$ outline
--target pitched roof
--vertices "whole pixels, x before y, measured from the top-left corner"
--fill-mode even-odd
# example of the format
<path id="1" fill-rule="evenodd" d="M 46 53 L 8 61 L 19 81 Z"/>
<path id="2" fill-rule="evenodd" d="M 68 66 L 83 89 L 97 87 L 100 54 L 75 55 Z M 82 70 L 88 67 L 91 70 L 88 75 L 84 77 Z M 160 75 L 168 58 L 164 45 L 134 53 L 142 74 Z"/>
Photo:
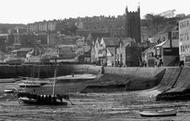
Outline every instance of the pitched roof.
<path id="1" fill-rule="evenodd" d="M 155 46 L 156 47 L 162 46 L 164 48 L 169 48 L 170 46 L 170 40 L 166 40 L 160 43 Z M 179 47 L 179 40 L 177 39 L 172 39 L 172 47 L 177 47 L 175 48 Z"/>
<path id="2" fill-rule="evenodd" d="M 60 58 L 65 59 L 71 59 L 76 57 L 76 55 L 72 48 L 73 47 L 64 47 L 60 49 L 62 50 L 59 52 L 59 54 Z"/>
<path id="3" fill-rule="evenodd" d="M 76 45 L 76 40 L 80 39 L 80 37 L 76 36 L 59 36 L 59 44 L 70 45 Z"/>
<path id="4" fill-rule="evenodd" d="M 15 52 L 24 51 L 31 51 L 33 49 L 31 48 L 19 48 L 21 49 L 11 51 L 11 52 Z"/>
<path id="5" fill-rule="evenodd" d="M 168 40 L 164 41 L 156 45 L 155 47 L 163 46 L 167 41 Z"/>
<path id="6" fill-rule="evenodd" d="M 75 45 L 76 43 L 76 41 L 72 39 L 62 39 L 60 43 L 60 44 L 67 45 Z"/>
<path id="7" fill-rule="evenodd" d="M 129 45 L 133 42 L 135 42 L 135 40 L 129 37 L 127 38 L 125 38 L 121 40 L 123 48 L 124 47 Z"/>
<path id="8" fill-rule="evenodd" d="M 177 39 L 173 39 L 172 42 L 172 47 L 177 47 L 175 48 L 179 47 L 179 40 Z M 167 40 L 165 44 L 164 43 L 163 48 L 169 48 L 170 46 L 170 40 Z"/>
<path id="9" fill-rule="evenodd" d="M 112 47 L 108 47 L 108 49 L 112 57 L 114 55 L 116 50 L 114 50 L 116 49 Z"/>

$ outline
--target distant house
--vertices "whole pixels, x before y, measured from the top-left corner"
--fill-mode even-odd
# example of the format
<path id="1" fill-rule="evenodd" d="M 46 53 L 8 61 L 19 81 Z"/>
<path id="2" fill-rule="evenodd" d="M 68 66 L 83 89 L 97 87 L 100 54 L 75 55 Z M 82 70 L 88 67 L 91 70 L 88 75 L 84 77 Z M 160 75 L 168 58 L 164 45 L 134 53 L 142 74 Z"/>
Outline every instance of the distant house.
<path id="1" fill-rule="evenodd" d="M 61 45 L 59 44 L 64 45 L 76 45 L 76 40 L 82 37 L 74 36 L 67 36 L 63 34 L 59 34 L 61 35 L 58 35 L 57 40 L 58 38 L 57 43 L 57 44 Z"/>
<path id="2" fill-rule="evenodd" d="M 74 59 L 76 56 L 76 52 L 75 54 L 76 48 L 76 39 L 78 38 L 70 36 L 61 35 L 57 38 L 59 38 L 58 43 L 59 44 L 58 47 L 59 58 L 66 59 Z"/>
<path id="3" fill-rule="evenodd" d="M 151 47 L 142 52 L 142 60 L 143 66 L 145 66 L 154 67 L 155 65 L 156 60 L 155 57 L 155 51 L 154 47 L 155 46 Z"/>
<path id="4" fill-rule="evenodd" d="M 7 34 L 0 34 L 0 49 L 1 51 L 5 51 L 6 49 L 6 44 L 8 40 L 9 35 Z"/>
<path id="5" fill-rule="evenodd" d="M 97 38 L 95 42 L 93 44 L 91 51 L 91 61 L 94 63 L 101 64 L 99 65 L 114 66 L 137 66 L 139 65 L 140 51 L 139 46 L 138 48 L 137 44 L 134 39 L 128 38 L 123 39 L 117 38 L 104 37 L 102 38 Z"/>
<path id="6" fill-rule="evenodd" d="M 31 48 L 22 48 L 20 49 L 11 51 L 12 54 L 17 57 L 24 57 L 25 58 L 27 53 L 31 51 L 33 49 Z"/>
<path id="7" fill-rule="evenodd" d="M 168 33 L 168 39 L 167 39 L 164 41 L 150 48 L 149 48 L 142 53 L 142 57 L 144 62 L 149 66 L 158 66 L 160 61 L 162 61 L 164 66 L 173 66 L 178 65 L 179 59 L 179 46 L 178 31 L 173 31 Z"/>
<path id="8" fill-rule="evenodd" d="M 117 50 L 117 65 L 120 66 L 130 66 L 128 67 L 135 66 L 139 66 L 140 56 L 141 50 L 138 46 L 138 45 L 135 41 L 134 39 L 130 38 L 124 38 L 126 39 L 122 39 L 120 42 L 119 48 Z"/>
<path id="9" fill-rule="evenodd" d="M 91 50 L 88 51 L 83 54 L 79 56 L 78 57 L 78 61 L 81 63 L 91 63 Z"/>
<path id="10" fill-rule="evenodd" d="M 75 45 L 59 45 L 58 48 L 59 58 L 64 59 L 74 59 L 76 56 L 75 49 Z"/>
<path id="11" fill-rule="evenodd" d="M 91 61 L 91 48 L 89 44 L 85 38 L 84 37 L 80 39 L 77 39 L 76 42 L 76 52 L 75 52 L 80 63 L 90 63 Z"/>
<path id="12" fill-rule="evenodd" d="M 59 56 L 60 59 L 74 59 L 81 62 L 82 63 L 89 63 L 90 59 L 90 55 L 89 52 L 91 48 L 90 47 L 86 41 L 85 38 L 84 38 L 77 36 L 60 36 L 59 44 L 60 43 L 58 46 Z"/>
<path id="13" fill-rule="evenodd" d="M 93 62 L 101 65 L 114 66 L 116 65 L 116 54 L 117 49 L 119 46 L 120 39 L 118 38 L 102 37 L 104 38 L 97 38 L 95 42 L 93 43 L 91 51 L 91 61 Z"/>
<path id="14" fill-rule="evenodd" d="M 157 60 L 158 61 L 162 60 L 163 61 L 163 65 L 168 66 L 173 66 L 178 65 L 179 59 L 179 42 L 178 38 L 172 38 L 170 39 L 169 37 L 169 39 L 162 43 L 155 46 L 155 50 L 156 54 L 155 56 Z"/>

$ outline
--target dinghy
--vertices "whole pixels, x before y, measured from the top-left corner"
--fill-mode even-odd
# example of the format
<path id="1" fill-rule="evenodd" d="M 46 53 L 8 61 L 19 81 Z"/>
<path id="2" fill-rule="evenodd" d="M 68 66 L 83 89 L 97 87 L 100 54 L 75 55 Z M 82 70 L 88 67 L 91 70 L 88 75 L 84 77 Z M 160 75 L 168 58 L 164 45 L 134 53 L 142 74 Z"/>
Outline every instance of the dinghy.
<path id="1" fill-rule="evenodd" d="M 8 88 L 4 89 L 4 93 L 13 93 L 17 92 L 17 89 L 13 87 Z"/>
<path id="2" fill-rule="evenodd" d="M 166 110 L 152 110 L 139 112 L 140 115 L 144 117 L 157 117 L 172 116 L 176 116 L 177 114 L 177 110 L 173 109 L 166 109 L 168 110 L 164 109 Z"/>
<path id="3" fill-rule="evenodd" d="M 12 89 L 6 89 L 5 88 L 4 93 L 14 93 L 14 90 Z"/>

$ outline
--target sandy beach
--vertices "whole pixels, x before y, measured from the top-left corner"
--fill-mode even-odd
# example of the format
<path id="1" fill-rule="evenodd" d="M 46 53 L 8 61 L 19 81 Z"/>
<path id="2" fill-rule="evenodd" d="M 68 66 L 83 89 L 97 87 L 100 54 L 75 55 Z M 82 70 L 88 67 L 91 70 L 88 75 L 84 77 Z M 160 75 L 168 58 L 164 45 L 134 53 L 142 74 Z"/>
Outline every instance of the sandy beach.
<path id="1" fill-rule="evenodd" d="M 22 104 L 19 104 L 17 100 L 16 95 L 12 94 L 3 94 L 3 90 L 8 87 L 12 87 L 17 86 L 17 83 L 1 83 L 0 88 L 1 93 L 0 98 L 0 120 L 5 121 L 3 120 L 14 121 L 53 121 L 51 120 L 58 121 L 153 121 L 188 121 L 190 117 L 190 102 L 155 102 L 155 98 L 149 90 L 145 91 L 126 92 L 106 93 L 84 93 L 86 94 L 78 93 L 71 93 L 70 95 L 72 102 L 75 104 L 73 105 L 70 104 L 66 106 L 34 106 Z M 139 116 L 139 111 L 151 109 L 162 109 L 165 108 L 173 108 L 177 109 L 177 116 L 169 117 L 157 117 L 147 118 Z"/>

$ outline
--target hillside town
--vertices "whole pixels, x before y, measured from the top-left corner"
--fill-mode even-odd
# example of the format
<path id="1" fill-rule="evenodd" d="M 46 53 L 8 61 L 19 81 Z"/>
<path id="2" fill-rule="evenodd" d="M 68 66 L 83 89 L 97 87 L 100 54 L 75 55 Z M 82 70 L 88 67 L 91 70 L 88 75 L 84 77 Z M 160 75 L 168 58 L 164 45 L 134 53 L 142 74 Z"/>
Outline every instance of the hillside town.
<path id="1" fill-rule="evenodd" d="M 81 1 L 71 0 L 67 1 L 61 0 L 50 0 L 46 1 L 40 0 L 25 1 L 23 0 L 11 1 L 11 12 L 6 10 L 9 9 L 10 1 L 1 1 L 2 5 L 0 8 L 2 12 L 0 21 L 5 22 L 0 24 L 0 120 L 5 121 L 153 121 L 189 121 L 190 115 L 190 66 L 190 14 L 187 13 L 189 8 L 187 2 L 177 1 L 166 1 L 136 0 L 139 4 L 131 7 L 135 0 L 106 1 L 93 1 L 85 0 Z M 184 9 L 184 11 L 178 11 Z"/>
<path id="2" fill-rule="evenodd" d="M 1 55 L 0 59 L 2 63 L 12 63 L 45 62 L 53 62 L 56 60 L 59 62 L 88 63 L 106 66 L 130 67 L 141 66 L 153 67 L 161 65 L 168 66 L 174 66 L 179 65 L 180 60 L 188 63 L 189 56 L 184 53 L 188 50 L 188 45 L 184 45 L 183 41 L 179 41 L 182 39 L 188 39 L 189 34 L 184 32 L 184 29 L 189 27 L 189 22 L 188 15 L 181 14 L 175 15 L 175 10 L 170 10 L 158 15 L 147 14 L 144 19 L 140 19 L 140 5 L 136 11 L 130 11 L 126 7 L 125 14 L 116 17 L 114 16 L 105 17 L 107 16 L 82 17 L 59 20 L 42 21 L 38 22 L 30 23 L 26 25 L 16 25 L 13 27 L 5 27 L 1 29 L 0 40 L 0 45 Z M 188 23 L 184 23 L 183 21 L 187 21 Z M 181 28 L 182 25 L 185 28 Z"/>

